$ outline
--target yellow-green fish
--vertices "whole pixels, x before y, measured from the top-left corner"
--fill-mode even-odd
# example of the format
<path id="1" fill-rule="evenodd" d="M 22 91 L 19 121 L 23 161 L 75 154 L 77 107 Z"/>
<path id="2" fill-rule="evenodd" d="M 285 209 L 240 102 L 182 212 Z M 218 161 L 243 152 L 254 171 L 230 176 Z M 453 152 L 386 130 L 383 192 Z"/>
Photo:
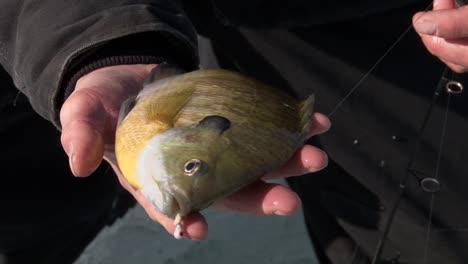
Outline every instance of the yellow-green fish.
<path id="1" fill-rule="evenodd" d="M 284 164 L 305 141 L 310 127 L 314 98 L 311 96 L 302 101 L 272 87 L 241 74 L 225 70 L 198 70 L 185 73 L 168 64 L 160 64 L 155 69 L 138 96 L 129 99 L 122 105 L 116 135 L 116 154 L 119 166 L 125 178 L 147 198 L 159 211 L 172 218 L 183 218 L 188 214 L 206 208 L 216 200 L 227 196 Z"/>

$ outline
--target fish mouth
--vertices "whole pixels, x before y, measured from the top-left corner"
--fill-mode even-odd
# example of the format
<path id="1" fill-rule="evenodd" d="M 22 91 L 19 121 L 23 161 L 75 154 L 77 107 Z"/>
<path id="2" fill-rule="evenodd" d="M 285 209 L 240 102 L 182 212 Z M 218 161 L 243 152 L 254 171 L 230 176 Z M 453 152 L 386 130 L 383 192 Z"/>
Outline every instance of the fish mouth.
<path id="1" fill-rule="evenodd" d="M 186 193 L 182 190 L 176 187 L 166 187 L 165 189 L 168 194 L 172 197 L 173 201 L 173 211 L 173 217 L 178 214 L 182 217 L 183 217 L 189 214 L 191 210 L 189 199 Z"/>

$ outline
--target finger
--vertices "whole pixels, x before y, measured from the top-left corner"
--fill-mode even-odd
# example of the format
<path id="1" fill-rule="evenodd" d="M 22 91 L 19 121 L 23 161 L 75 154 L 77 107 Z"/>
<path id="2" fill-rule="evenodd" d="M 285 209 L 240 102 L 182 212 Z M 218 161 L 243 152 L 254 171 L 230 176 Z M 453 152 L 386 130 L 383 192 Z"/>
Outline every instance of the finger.
<path id="1" fill-rule="evenodd" d="M 301 149 L 297 151 L 289 161 L 283 166 L 276 170 L 265 175 L 262 179 L 266 180 L 277 179 L 286 177 L 303 175 L 312 172 L 316 172 L 325 168 L 328 164 L 328 157 L 326 153 L 320 149 L 316 147 L 309 145 L 304 145 Z"/>
<path id="2" fill-rule="evenodd" d="M 297 194 L 288 188 L 279 184 L 267 183 L 262 181 L 258 181 L 229 196 L 221 201 L 217 202 L 212 206 L 217 209 L 234 211 L 251 214 L 260 215 L 290 215 L 295 213 L 300 208 L 301 202 Z"/>
<path id="3" fill-rule="evenodd" d="M 456 40 L 448 40 L 441 38 L 433 36 L 422 35 L 422 40 L 429 52 L 435 56 L 439 57 L 440 59 L 450 63 L 466 67 L 468 67 L 468 38 Z"/>
<path id="4" fill-rule="evenodd" d="M 83 177 L 88 176 L 95 171 L 102 161 L 104 147 L 102 135 L 86 122 L 78 121 L 73 121 L 65 126 L 63 129 L 61 140 L 63 146 L 69 158 L 70 169 L 75 176 Z"/>
<path id="5" fill-rule="evenodd" d="M 463 73 L 468 72 L 468 67 L 464 66 L 466 67 L 460 65 L 449 62 L 443 59 L 441 59 L 447 66 L 455 72 L 458 73 Z"/>
<path id="6" fill-rule="evenodd" d="M 160 224 L 172 235 L 174 234 L 176 226 L 174 224 L 174 220 L 166 216 L 157 210 L 144 196 L 141 192 L 132 187 L 129 183 L 123 176 L 120 170 L 116 164 L 110 161 L 107 156 L 106 158 L 109 162 L 116 173 L 120 182 L 122 186 L 134 196 L 137 201 L 142 207 L 150 218 Z M 205 219 L 202 215 L 198 213 L 194 213 L 189 215 L 183 219 L 183 228 L 184 238 L 195 240 L 202 240 L 206 238 L 208 233 L 208 227 L 207 223 Z"/>
<path id="7" fill-rule="evenodd" d="M 460 38 L 468 37 L 468 6 L 466 6 L 456 9 L 447 9 L 425 12 L 420 12 L 414 15 L 413 20 L 413 24 L 415 29 L 419 34 L 423 34 L 427 35 L 436 36 L 443 38 L 453 39 Z"/>
<path id="8" fill-rule="evenodd" d="M 455 1 L 453 0 L 434 0 L 433 3 L 433 10 L 440 10 L 447 9 L 451 9 L 455 7 Z"/>
<path id="9" fill-rule="evenodd" d="M 80 91 L 74 93 L 67 99 L 62 108 L 60 113 L 60 117 L 62 128 L 62 132 L 61 141 L 65 151 L 69 157 L 71 172 L 76 176 L 88 176 L 98 167 L 102 160 L 104 152 L 104 142 L 102 134 L 102 129 L 104 128 L 105 118 L 103 109 L 96 98 L 85 92 Z"/>
<path id="10" fill-rule="evenodd" d="M 314 113 L 312 116 L 312 123 L 309 131 L 308 138 L 309 138 L 316 135 L 324 133 L 330 129 L 331 125 L 331 123 L 329 119 L 326 115 L 319 113 Z"/>

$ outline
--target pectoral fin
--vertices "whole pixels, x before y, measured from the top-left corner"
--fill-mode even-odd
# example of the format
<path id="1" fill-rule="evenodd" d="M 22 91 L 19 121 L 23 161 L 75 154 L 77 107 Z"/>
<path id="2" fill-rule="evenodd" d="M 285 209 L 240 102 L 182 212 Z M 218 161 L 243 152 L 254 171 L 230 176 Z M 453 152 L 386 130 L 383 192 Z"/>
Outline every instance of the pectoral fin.
<path id="1" fill-rule="evenodd" d="M 224 117 L 215 115 L 211 115 L 213 116 L 208 116 L 201 120 L 197 126 L 197 127 L 214 129 L 215 130 L 219 132 L 219 134 L 221 134 L 225 131 L 229 129 L 231 127 L 231 123 L 230 120 Z"/>

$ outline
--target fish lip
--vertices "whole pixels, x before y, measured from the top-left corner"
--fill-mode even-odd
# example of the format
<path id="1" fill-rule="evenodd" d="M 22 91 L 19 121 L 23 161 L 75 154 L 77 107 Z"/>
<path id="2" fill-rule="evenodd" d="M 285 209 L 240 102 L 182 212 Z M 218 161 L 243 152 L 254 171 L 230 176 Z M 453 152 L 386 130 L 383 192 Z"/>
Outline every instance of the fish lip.
<path id="1" fill-rule="evenodd" d="M 189 203 L 189 198 L 185 192 L 179 188 L 175 186 L 168 186 L 165 188 L 166 192 L 170 194 L 177 204 L 178 208 L 178 212 L 176 214 L 178 213 L 181 217 L 183 217 L 189 214 L 191 210 L 190 201 Z"/>

